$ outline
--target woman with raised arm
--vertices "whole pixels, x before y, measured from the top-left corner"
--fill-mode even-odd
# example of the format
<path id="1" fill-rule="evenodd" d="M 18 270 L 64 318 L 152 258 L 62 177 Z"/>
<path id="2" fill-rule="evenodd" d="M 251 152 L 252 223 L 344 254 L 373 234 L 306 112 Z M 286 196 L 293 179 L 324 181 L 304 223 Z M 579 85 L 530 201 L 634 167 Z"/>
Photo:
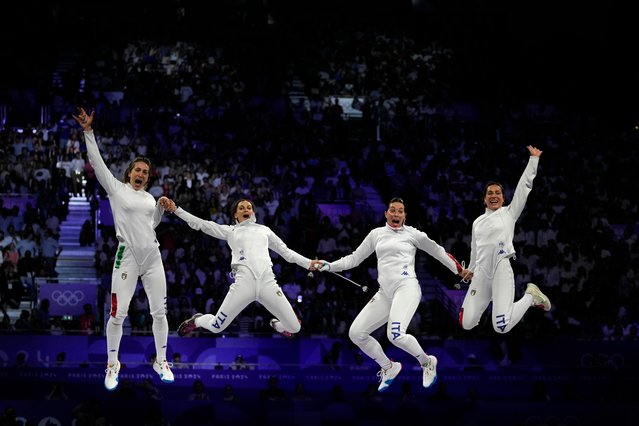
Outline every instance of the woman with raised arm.
<path id="1" fill-rule="evenodd" d="M 465 281 L 471 280 L 459 314 L 459 323 L 466 331 L 478 326 L 483 313 L 492 301 L 492 326 L 497 333 L 507 333 L 521 320 L 528 309 L 533 306 L 549 311 L 551 307 L 550 301 L 534 283 L 528 283 L 524 295 L 514 303 L 515 291 L 514 275 L 510 261 L 515 259 L 516 254 L 513 243 L 515 225 L 523 210 L 528 196 L 532 189 L 542 151 L 533 146 L 527 146 L 530 156 L 526 167 L 518 182 L 511 204 L 505 206 L 504 187 L 498 182 L 490 182 L 485 186 L 484 195 L 485 212 L 474 220 L 472 227 L 471 252 L 468 271 L 464 276 Z"/>
<path id="2" fill-rule="evenodd" d="M 88 113 L 82 108 L 78 108 L 78 115 L 73 116 L 83 130 L 89 160 L 94 168 L 96 177 L 108 195 L 114 221 L 118 247 L 112 274 L 111 303 L 110 314 L 106 329 L 108 361 L 104 385 L 107 390 L 112 391 L 117 388 L 120 368 L 119 349 L 123 331 L 123 326 L 139 277 L 148 298 L 156 353 L 156 359 L 152 366 L 163 382 L 171 383 L 175 380 L 166 355 L 169 329 L 166 313 L 167 290 L 165 273 L 156 236 L 155 229 L 160 222 L 169 201 L 166 197 L 162 197 L 156 202 L 153 196 L 146 191 L 149 180 L 151 165 L 150 160 L 144 157 L 137 157 L 129 164 L 121 181 L 113 176 L 100 154 L 98 146 L 92 127 L 94 112 Z"/>

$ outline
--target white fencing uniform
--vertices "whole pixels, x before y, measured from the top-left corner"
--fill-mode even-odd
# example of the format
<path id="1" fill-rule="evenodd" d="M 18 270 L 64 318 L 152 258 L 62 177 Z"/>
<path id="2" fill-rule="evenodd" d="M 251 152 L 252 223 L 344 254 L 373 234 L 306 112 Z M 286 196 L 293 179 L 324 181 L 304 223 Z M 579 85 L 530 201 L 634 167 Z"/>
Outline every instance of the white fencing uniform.
<path id="1" fill-rule="evenodd" d="M 492 300 L 492 327 L 499 333 L 507 333 L 519 322 L 525 313 L 532 305 L 532 295 L 526 294 L 518 301 L 514 303 L 515 291 L 514 274 L 509 260 L 516 255 L 513 243 L 515 225 L 523 210 L 537 172 L 539 156 L 530 156 L 528 163 L 518 183 L 511 203 L 494 211 L 487 208 L 485 212 L 474 221 L 472 227 L 471 254 L 468 270 L 473 271 L 473 277 L 465 296 L 459 316 L 459 322 L 464 329 L 469 330 L 478 325 L 482 315 Z"/>
<path id="2" fill-rule="evenodd" d="M 374 360 L 383 368 L 391 363 L 379 342 L 370 335 L 373 332 L 387 322 L 386 334 L 390 342 L 415 357 L 421 365 L 427 362 L 425 353 L 415 337 L 405 332 L 421 300 L 421 288 L 415 272 L 415 259 L 417 248 L 424 251 L 439 261 L 455 274 L 461 271 L 459 263 L 425 233 L 413 227 L 405 225 L 399 228 L 393 228 L 386 224 L 372 230 L 353 253 L 330 263 L 330 271 L 337 272 L 354 268 L 360 264 L 373 253 L 377 255 L 378 282 L 380 287 L 378 291 L 356 317 L 349 330 L 349 338 L 367 355 Z"/>
<path id="3" fill-rule="evenodd" d="M 169 329 L 166 313 L 167 290 L 165 273 L 156 236 L 155 229 L 160 222 L 165 210 L 146 190 L 134 190 L 130 183 L 125 183 L 113 176 L 101 157 L 93 131 L 84 131 L 88 157 L 95 171 L 97 180 L 107 192 L 114 220 L 116 236 L 119 243 L 112 273 L 111 308 L 106 330 L 109 364 L 116 364 L 122 335 L 122 324 L 128 313 L 129 305 L 140 277 L 149 302 L 150 314 L 153 319 L 152 327 L 158 361 L 165 360 Z"/>
<path id="4" fill-rule="evenodd" d="M 311 259 L 305 257 L 288 248 L 284 242 L 268 227 L 249 219 L 235 225 L 221 225 L 215 222 L 201 219 L 178 207 L 175 214 L 186 222 L 192 229 L 199 230 L 215 238 L 226 241 L 232 251 L 231 265 L 235 275 L 235 282 L 231 284 L 228 292 L 215 315 L 206 314 L 196 319 L 197 325 L 214 333 L 219 333 L 228 327 L 241 311 L 252 302 L 256 301 L 260 303 L 276 317 L 285 331 L 296 334 L 302 326 L 286 296 L 277 282 L 272 268 L 273 264 L 269 253 L 269 249 L 274 251 L 289 263 L 294 263 L 305 269 L 310 269 Z"/>

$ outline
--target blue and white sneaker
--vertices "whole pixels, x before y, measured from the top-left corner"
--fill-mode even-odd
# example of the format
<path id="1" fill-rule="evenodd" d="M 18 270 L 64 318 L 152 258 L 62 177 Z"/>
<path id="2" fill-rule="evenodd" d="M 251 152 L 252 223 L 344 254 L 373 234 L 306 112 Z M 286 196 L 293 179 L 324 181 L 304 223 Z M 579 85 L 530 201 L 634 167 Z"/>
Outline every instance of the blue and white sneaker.
<path id="1" fill-rule="evenodd" d="M 383 367 L 377 375 L 380 379 L 380 384 L 378 388 L 378 392 L 382 392 L 386 390 L 401 371 L 402 367 L 401 363 L 397 362 L 392 362 L 391 367 L 385 370 Z"/>
<path id="2" fill-rule="evenodd" d="M 153 368 L 160 378 L 162 382 L 167 383 L 174 383 L 174 376 L 170 368 L 173 365 L 166 360 L 159 363 L 157 361 L 153 363 Z"/>
<path id="3" fill-rule="evenodd" d="M 118 377 L 121 365 L 119 361 L 115 361 L 117 363 L 108 365 L 105 371 L 106 375 L 104 380 L 104 384 L 105 388 L 109 391 L 114 391 L 117 387 L 119 382 Z"/>

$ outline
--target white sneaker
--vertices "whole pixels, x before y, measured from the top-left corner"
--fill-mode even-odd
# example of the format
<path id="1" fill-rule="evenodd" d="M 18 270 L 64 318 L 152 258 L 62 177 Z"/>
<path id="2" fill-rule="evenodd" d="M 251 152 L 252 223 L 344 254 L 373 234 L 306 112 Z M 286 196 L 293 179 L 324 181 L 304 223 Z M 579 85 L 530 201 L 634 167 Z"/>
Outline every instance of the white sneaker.
<path id="1" fill-rule="evenodd" d="M 117 387 L 119 382 L 118 377 L 121 365 L 118 360 L 115 364 L 108 364 L 108 365 L 105 371 L 106 375 L 104 380 L 104 384 L 105 388 L 109 391 L 114 391 Z"/>
<path id="2" fill-rule="evenodd" d="M 170 368 L 172 364 L 165 360 L 159 363 L 157 361 L 153 363 L 153 368 L 160 377 L 161 381 L 167 383 L 174 383 L 174 376 Z"/>
<path id="3" fill-rule="evenodd" d="M 436 382 L 437 378 L 437 371 L 436 373 L 437 362 L 438 362 L 436 357 L 430 354 L 428 357 L 430 361 L 427 365 L 422 367 L 423 369 L 423 387 L 428 388 Z"/>
<path id="4" fill-rule="evenodd" d="M 380 384 L 378 388 L 378 392 L 382 392 L 386 390 L 401 371 L 402 367 L 401 363 L 397 362 L 392 362 L 391 367 L 385 370 L 384 371 L 383 367 L 377 375 L 380 379 Z"/>
<path id="5" fill-rule="evenodd" d="M 544 309 L 544 311 L 551 311 L 551 303 L 548 297 L 544 295 L 541 291 L 536 285 L 532 283 L 528 283 L 525 293 L 530 294 L 533 298 L 534 307 L 538 307 Z"/>

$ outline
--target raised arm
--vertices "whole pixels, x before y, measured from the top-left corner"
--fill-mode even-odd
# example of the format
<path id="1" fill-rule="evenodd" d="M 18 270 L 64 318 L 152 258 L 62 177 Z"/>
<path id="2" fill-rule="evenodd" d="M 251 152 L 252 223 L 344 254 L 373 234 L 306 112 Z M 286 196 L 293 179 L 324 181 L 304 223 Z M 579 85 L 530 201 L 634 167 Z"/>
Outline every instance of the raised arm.
<path id="1" fill-rule="evenodd" d="M 527 148 L 530 154 L 528 163 L 523 173 L 520 178 L 514 193 L 513 198 L 508 208 L 509 214 L 516 220 L 519 218 L 525 206 L 529 194 L 533 187 L 533 181 L 536 176 L 540 157 L 542 151 L 533 146 L 529 145 Z"/>
<path id="2" fill-rule="evenodd" d="M 531 156 L 536 157 L 540 157 L 543 152 L 543 151 L 531 145 L 528 145 L 527 148 L 528 149 Z"/>
<path id="3" fill-rule="evenodd" d="M 89 114 L 82 108 L 78 108 L 78 115 L 71 115 L 83 130 L 89 160 L 94 169 L 97 180 L 103 186 L 107 193 L 111 193 L 123 183 L 114 176 L 109 169 L 101 156 L 92 127 L 92 123 L 94 118 L 94 111 Z"/>

